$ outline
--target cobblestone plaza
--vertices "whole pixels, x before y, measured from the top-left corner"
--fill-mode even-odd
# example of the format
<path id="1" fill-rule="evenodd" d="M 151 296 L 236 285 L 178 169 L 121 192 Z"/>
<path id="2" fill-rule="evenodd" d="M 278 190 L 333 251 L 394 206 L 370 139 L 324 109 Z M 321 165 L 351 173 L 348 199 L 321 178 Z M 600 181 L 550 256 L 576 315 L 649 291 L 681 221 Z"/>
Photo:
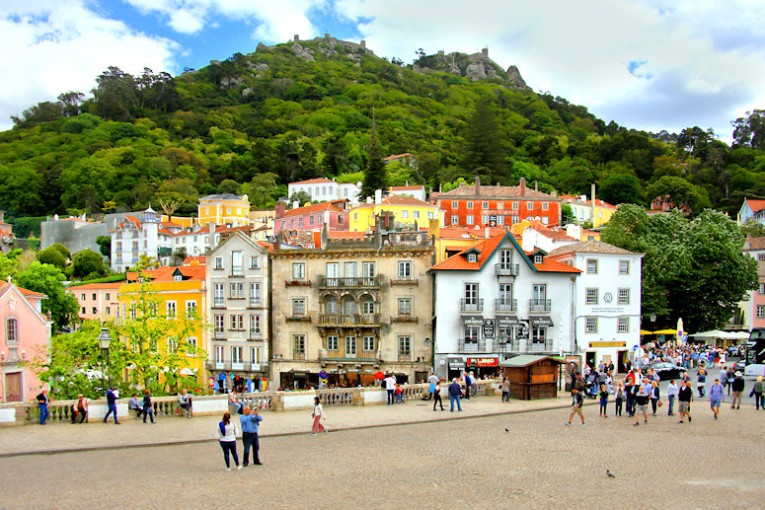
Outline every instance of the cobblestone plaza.
<path id="1" fill-rule="evenodd" d="M 315 437 L 305 434 L 261 438 L 262 465 L 226 473 L 220 448 L 214 441 L 177 445 L 7 457 L 0 462 L 0 480 L 4 481 L 1 508 L 300 508 L 572 508 L 757 508 L 765 497 L 764 434 L 765 413 L 748 404 L 735 412 L 724 406 L 720 420 L 714 422 L 706 402 L 694 403 L 692 424 L 678 424 L 676 417 L 649 417 L 648 425 L 633 426 L 630 418 L 598 418 L 596 406 L 586 406 L 587 427 L 564 427 L 567 408 L 470 418 L 472 402 L 465 402 L 465 413 L 434 413 L 440 417 L 465 417 L 422 423 L 336 431 Z M 429 403 L 410 402 L 396 411 L 433 418 Z M 192 419 L 196 426 L 208 422 L 212 430 L 217 420 L 211 416 Z M 97 425 L 89 426 L 121 433 L 126 429 Z M 371 413 L 386 413 L 385 406 L 379 406 Z M 127 423 L 127 429 L 140 429 L 140 425 Z M 34 434 L 45 434 L 45 430 L 35 426 Z M 608 468 L 616 478 L 605 476 Z"/>

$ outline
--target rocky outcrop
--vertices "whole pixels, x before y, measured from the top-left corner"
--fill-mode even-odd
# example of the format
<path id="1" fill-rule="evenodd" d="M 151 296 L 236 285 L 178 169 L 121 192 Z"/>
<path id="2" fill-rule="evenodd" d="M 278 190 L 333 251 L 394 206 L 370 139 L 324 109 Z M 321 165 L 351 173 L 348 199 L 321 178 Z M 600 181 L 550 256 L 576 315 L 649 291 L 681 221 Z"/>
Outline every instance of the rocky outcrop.
<path id="1" fill-rule="evenodd" d="M 513 88 L 520 89 L 527 89 L 529 88 L 526 83 L 521 76 L 520 72 L 515 65 L 511 65 L 506 72 L 507 76 L 507 80 Z"/>
<path id="2" fill-rule="evenodd" d="M 313 55 L 313 51 L 311 49 L 305 48 L 297 42 L 294 42 L 291 48 L 292 52 L 298 57 L 308 62 L 313 62 L 315 59 Z"/>
<path id="3" fill-rule="evenodd" d="M 503 82 L 506 87 L 523 90 L 529 89 L 516 66 L 510 66 L 506 72 L 488 57 L 488 49 L 485 48 L 479 53 L 469 55 L 461 53 L 453 53 L 446 55 L 442 51 L 435 55 L 425 56 L 419 59 L 413 66 L 413 71 L 425 74 L 436 72 L 446 72 L 465 77 L 473 81 L 497 79 Z"/>

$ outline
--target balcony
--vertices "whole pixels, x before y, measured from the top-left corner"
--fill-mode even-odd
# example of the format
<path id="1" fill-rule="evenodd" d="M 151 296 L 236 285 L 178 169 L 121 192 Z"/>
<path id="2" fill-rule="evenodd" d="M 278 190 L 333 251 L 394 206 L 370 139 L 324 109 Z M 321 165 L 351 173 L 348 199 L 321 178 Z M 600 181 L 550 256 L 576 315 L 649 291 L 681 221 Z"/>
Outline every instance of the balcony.
<path id="1" fill-rule="evenodd" d="M 317 279 L 317 284 L 320 289 L 346 289 L 350 288 L 361 289 L 376 289 L 380 287 L 382 283 L 382 275 L 378 275 L 374 277 L 333 277 L 319 276 Z"/>
<path id="2" fill-rule="evenodd" d="M 390 318 L 391 322 L 403 322 L 418 323 L 418 316 L 411 314 L 399 314 Z"/>
<path id="3" fill-rule="evenodd" d="M 484 308 L 483 299 L 466 299 L 462 298 L 464 299 L 460 299 L 460 309 L 462 313 L 469 313 L 482 312 Z"/>
<path id="4" fill-rule="evenodd" d="M 311 287 L 312 285 L 311 280 L 299 280 L 294 279 L 290 280 L 285 280 L 285 287 L 298 286 Z"/>
<path id="5" fill-rule="evenodd" d="M 214 297 L 213 304 L 213 308 L 225 308 L 225 298 L 221 297 Z"/>
<path id="6" fill-rule="evenodd" d="M 296 360 L 304 360 L 306 359 L 306 355 L 305 352 L 296 352 L 295 354 L 294 352 L 293 359 Z"/>
<path id="7" fill-rule="evenodd" d="M 402 277 L 398 277 L 389 281 L 391 286 L 399 285 L 403 285 L 418 286 L 419 284 L 419 279 L 415 277 L 411 276 L 407 277 Z"/>
<path id="8" fill-rule="evenodd" d="M 517 312 L 517 299 L 495 299 L 495 312 L 500 313 L 510 313 Z"/>
<path id="9" fill-rule="evenodd" d="M 381 326 L 379 314 L 370 314 L 366 315 L 362 314 L 320 314 L 318 325 L 320 327 L 355 327 L 362 326 L 379 327 Z"/>
<path id="10" fill-rule="evenodd" d="M 483 340 L 480 341 L 476 339 L 460 338 L 459 343 L 459 352 L 468 353 L 477 352 L 487 352 L 486 346 L 486 342 Z"/>
<path id="11" fill-rule="evenodd" d="M 497 263 L 495 266 L 495 276 L 518 276 L 519 272 L 519 264 L 508 264 Z"/>
<path id="12" fill-rule="evenodd" d="M 242 362 L 232 362 L 231 365 L 231 370 L 244 370 L 244 366 L 246 365 Z"/>
<path id="13" fill-rule="evenodd" d="M 543 313 L 551 311 L 551 300 L 547 299 L 529 299 L 529 313 Z"/>
<path id="14" fill-rule="evenodd" d="M 290 315 L 285 317 L 286 321 L 291 322 L 311 322 L 311 318 L 309 314 L 305 314 L 301 315 Z"/>
<path id="15" fill-rule="evenodd" d="M 243 266 L 239 265 L 233 265 L 231 271 L 231 275 L 229 276 L 236 277 L 240 277 L 244 275 L 243 268 Z"/>
<path id="16" fill-rule="evenodd" d="M 263 305 L 262 300 L 258 297 L 250 297 L 249 300 L 248 304 L 248 308 L 261 308 Z"/>

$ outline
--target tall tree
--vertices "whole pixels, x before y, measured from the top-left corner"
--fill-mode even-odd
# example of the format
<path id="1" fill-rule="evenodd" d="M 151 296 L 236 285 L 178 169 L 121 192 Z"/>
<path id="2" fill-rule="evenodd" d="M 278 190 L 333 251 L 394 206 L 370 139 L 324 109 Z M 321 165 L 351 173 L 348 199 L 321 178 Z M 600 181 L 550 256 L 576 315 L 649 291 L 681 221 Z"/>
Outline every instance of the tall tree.
<path id="1" fill-rule="evenodd" d="M 488 182 L 496 182 L 509 184 L 509 177 L 508 166 L 505 159 L 506 156 L 499 124 L 493 109 L 488 101 L 480 101 L 476 106 L 475 111 L 468 123 L 468 127 L 465 137 L 465 155 L 463 161 L 464 168 L 471 170 L 486 168 L 487 175 L 480 177 L 486 177 Z"/>
<path id="2" fill-rule="evenodd" d="M 55 266 L 34 261 L 30 264 L 28 268 L 19 274 L 17 281 L 18 285 L 29 290 L 45 294 L 47 299 L 42 300 L 41 310 L 45 313 L 50 312 L 55 327 L 59 330 L 71 324 L 76 320 L 79 307 L 77 300 L 72 294 L 66 292 L 63 283 L 66 279 L 64 273 Z"/>
<path id="3" fill-rule="evenodd" d="M 742 147 L 749 146 L 753 148 L 765 149 L 765 110 L 757 109 L 751 112 L 746 112 L 746 117 L 741 117 L 732 122 L 734 128 L 733 133 L 733 147 Z"/>
<path id="4" fill-rule="evenodd" d="M 373 126 L 367 151 L 367 155 L 364 179 L 359 198 L 374 197 L 376 189 L 385 191 L 387 189 L 386 166 L 383 160 L 384 156 L 383 149 L 378 138 L 376 127 Z"/>

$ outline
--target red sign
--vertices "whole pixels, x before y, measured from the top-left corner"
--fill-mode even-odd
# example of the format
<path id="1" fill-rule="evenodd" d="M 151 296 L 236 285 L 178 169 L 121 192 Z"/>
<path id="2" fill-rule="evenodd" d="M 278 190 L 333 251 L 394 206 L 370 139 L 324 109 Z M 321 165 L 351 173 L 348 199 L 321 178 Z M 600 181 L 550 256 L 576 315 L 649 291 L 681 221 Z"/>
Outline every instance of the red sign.
<path id="1" fill-rule="evenodd" d="M 494 357 L 486 357 L 482 358 L 467 358 L 467 367 L 495 367 L 499 365 L 498 358 Z"/>

